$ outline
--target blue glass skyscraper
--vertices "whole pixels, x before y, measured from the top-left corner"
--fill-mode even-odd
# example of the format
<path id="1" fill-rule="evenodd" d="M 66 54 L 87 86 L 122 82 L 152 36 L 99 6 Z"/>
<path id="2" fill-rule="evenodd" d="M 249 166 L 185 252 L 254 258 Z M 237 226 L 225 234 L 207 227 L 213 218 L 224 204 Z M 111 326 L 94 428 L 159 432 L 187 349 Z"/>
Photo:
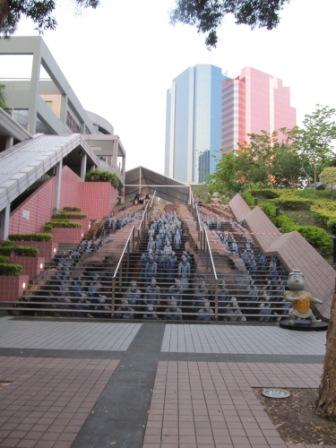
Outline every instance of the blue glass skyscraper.
<path id="1" fill-rule="evenodd" d="M 165 166 L 165 174 L 179 181 L 187 183 L 197 183 L 206 180 L 208 174 L 214 172 L 220 154 L 221 134 L 221 96 L 222 82 L 224 78 L 221 68 L 211 65 L 197 65 L 187 69 L 175 78 L 167 94 L 166 131 Z"/>

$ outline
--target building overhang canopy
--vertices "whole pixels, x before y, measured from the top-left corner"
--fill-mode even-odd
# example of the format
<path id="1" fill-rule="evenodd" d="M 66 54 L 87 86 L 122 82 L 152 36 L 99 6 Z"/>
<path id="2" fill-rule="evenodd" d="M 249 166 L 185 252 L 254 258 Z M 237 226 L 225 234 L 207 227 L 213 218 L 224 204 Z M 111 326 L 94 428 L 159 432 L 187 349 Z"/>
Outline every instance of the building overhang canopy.
<path id="1" fill-rule="evenodd" d="M 156 195 L 169 202 L 177 202 L 188 203 L 190 186 L 163 175 L 143 167 L 138 167 L 126 172 L 125 181 L 125 193 L 126 197 L 134 197 L 135 194 L 141 192 L 143 195 L 147 193 L 152 194 L 156 191 Z"/>

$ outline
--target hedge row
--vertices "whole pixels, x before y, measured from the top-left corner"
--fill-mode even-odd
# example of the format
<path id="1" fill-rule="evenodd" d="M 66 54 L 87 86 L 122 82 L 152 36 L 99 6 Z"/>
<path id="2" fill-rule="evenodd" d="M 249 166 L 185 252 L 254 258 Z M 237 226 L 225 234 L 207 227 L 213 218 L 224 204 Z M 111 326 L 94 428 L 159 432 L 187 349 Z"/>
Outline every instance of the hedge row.
<path id="1" fill-rule="evenodd" d="M 103 171 L 96 170 L 92 171 L 91 171 L 87 174 L 86 179 L 88 181 L 102 181 L 109 182 L 116 188 L 117 188 L 119 184 L 119 180 L 116 174 L 107 171 Z"/>
<path id="2" fill-rule="evenodd" d="M 253 189 L 251 190 L 250 190 L 252 195 L 257 198 L 264 199 L 272 199 L 277 198 L 279 197 L 279 193 L 277 191 L 269 189 Z"/>
<path id="3" fill-rule="evenodd" d="M 261 207 L 264 211 L 270 218 L 277 227 L 284 233 L 288 233 L 293 231 L 297 231 L 303 235 L 311 245 L 318 249 L 323 255 L 330 255 L 332 248 L 332 239 L 326 230 L 312 225 L 300 225 L 294 222 L 291 218 L 286 215 L 282 213 L 276 214 L 276 208 L 274 204 L 270 203 L 263 203 Z"/>
<path id="4" fill-rule="evenodd" d="M 51 241 L 52 237 L 50 234 L 46 233 L 28 233 L 26 234 L 15 234 L 9 235 L 9 240 L 14 241 Z"/>
<path id="5" fill-rule="evenodd" d="M 8 257 L 3 255 L 0 255 L 0 263 L 8 263 Z"/>
<path id="6" fill-rule="evenodd" d="M 77 213 L 64 212 L 60 212 L 52 216 L 52 219 L 62 220 L 73 219 L 82 219 L 86 218 L 86 216 L 85 214 Z"/>
<path id="7" fill-rule="evenodd" d="M 283 197 L 279 197 L 281 198 L 274 199 L 272 202 L 281 208 L 285 210 L 309 210 L 312 204 L 312 200 L 303 198 L 287 197 L 289 198 Z"/>
<path id="8" fill-rule="evenodd" d="M 38 254 L 38 249 L 33 247 L 16 246 L 12 246 L 8 245 L 6 246 L 1 246 L 0 249 L 0 254 L 2 255 L 9 256 L 13 254 L 15 255 L 22 256 L 36 257 Z"/>
<path id="9" fill-rule="evenodd" d="M 46 232 L 48 232 L 52 231 L 53 228 L 79 228 L 80 226 L 80 224 L 76 222 L 69 221 L 63 220 L 54 220 L 56 221 L 51 221 L 46 223 L 44 226 L 43 230 Z"/>
<path id="10" fill-rule="evenodd" d="M 63 212 L 81 212 L 81 209 L 77 207 L 73 207 L 69 206 L 67 207 L 63 207 Z"/>
<path id="11" fill-rule="evenodd" d="M 20 274 L 22 271 L 22 266 L 17 264 L 9 263 L 0 263 L 0 275 L 20 275 Z"/>

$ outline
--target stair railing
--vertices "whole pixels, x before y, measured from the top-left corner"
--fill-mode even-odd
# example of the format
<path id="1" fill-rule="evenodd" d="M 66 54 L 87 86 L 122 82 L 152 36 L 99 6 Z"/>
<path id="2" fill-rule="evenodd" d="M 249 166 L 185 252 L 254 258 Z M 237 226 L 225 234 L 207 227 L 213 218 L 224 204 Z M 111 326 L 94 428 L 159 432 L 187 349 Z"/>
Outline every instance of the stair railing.
<path id="1" fill-rule="evenodd" d="M 115 305 L 116 293 L 122 291 L 123 277 L 127 278 L 129 273 L 130 267 L 130 253 L 134 250 L 135 244 L 135 226 L 133 226 L 126 241 L 123 249 L 114 272 L 112 279 L 112 289 L 111 312 L 111 316 L 113 317 L 115 313 Z M 126 263 L 123 262 L 126 260 Z"/>

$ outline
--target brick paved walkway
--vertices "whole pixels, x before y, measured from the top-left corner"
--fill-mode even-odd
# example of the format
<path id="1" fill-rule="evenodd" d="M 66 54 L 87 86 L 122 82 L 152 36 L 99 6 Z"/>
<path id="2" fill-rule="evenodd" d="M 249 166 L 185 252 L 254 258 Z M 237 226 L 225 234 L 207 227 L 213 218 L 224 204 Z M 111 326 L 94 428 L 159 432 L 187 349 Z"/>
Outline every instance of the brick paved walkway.
<path id="1" fill-rule="evenodd" d="M 142 324 L 90 322 L 77 322 L 26 320 L 15 320 L 8 318 L 0 318 L 0 348 L 7 348 L 46 349 L 69 350 L 91 350 L 114 351 L 123 351 L 127 349 L 141 327 Z"/>
<path id="2" fill-rule="evenodd" d="M 270 326 L 194 325 L 166 325 L 162 322 L 138 324 L 64 321 L 18 320 L 0 317 L 0 360 L 0 448 L 111 448 L 245 448 L 287 448 L 253 391 L 254 387 L 298 387 L 317 388 L 320 379 L 322 356 L 324 352 L 325 333 L 292 332 Z M 291 448 L 314 448 L 295 443 Z"/>
<path id="3" fill-rule="evenodd" d="M 282 448 L 286 447 L 279 434 L 254 393 L 252 387 L 318 387 L 321 371 L 321 365 L 313 364 L 220 363 L 212 362 L 206 363 L 202 362 L 164 361 L 159 363 L 145 435 L 144 448 L 273 448 Z"/>
<path id="4" fill-rule="evenodd" d="M 0 357 L 0 380 L 11 383 L 1 390 L 0 411 L 0 448 L 69 448 L 117 365 L 119 361 L 82 359 L 78 360 L 67 359 Z"/>
<path id="5" fill-rule="evenodd" d="M 325 332 L 301 332 L 281 329 L 275 326 L 213 325 L 176 325 L 166 325 L 161 351 L 166 352 L 193 353 L 247 354 L 286 355 L 324 355 L 325 351 Z"/>

